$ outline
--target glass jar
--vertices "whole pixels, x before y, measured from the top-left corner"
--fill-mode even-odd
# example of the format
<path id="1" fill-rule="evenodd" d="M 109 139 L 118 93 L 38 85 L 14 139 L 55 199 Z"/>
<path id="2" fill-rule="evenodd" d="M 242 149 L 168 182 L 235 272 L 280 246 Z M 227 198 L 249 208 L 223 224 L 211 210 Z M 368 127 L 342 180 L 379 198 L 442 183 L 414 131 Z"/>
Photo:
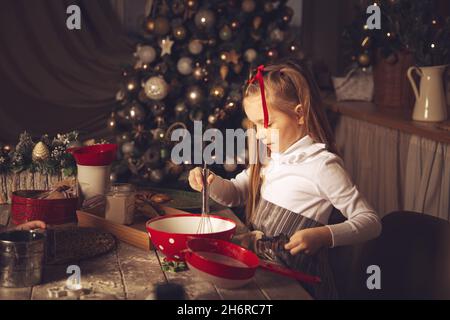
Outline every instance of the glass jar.
<path id="1" fill-rule="evenodd" d="M 131 184 L 120 183 L 116 184 L 112 184 L 106 197 L 105 219 L 115 222 L 120 224 L 129 225 L 133 223 L 135 207 L 135 200 L 136 188 Z"/>

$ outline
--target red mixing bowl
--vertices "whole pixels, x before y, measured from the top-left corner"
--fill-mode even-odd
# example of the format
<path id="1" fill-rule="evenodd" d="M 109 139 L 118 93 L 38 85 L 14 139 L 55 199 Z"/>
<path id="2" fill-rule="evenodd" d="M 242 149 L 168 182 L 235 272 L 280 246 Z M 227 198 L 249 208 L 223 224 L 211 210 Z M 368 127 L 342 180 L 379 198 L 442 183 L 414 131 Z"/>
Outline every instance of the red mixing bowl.
<path id="1" fill-rule="evenodd" d="M 189 269 L 202 278 L 213 283 L 218 287 L 229 289 L 242 287 L 252 280 L 258 267 L 305 283 L 316 284 L 321 282 L 320 277 L 306 274 L 297 270 L 289 269 L 281 265 L 267 261 L 260 260 L 256 254 L 251 251 L 233 243 L 217 239 L 199 238 L 195 238 L 187 241 L 187 246 L 188 250 L 185 254 L 185 259 Z"/>
<path id="2" fill-rule="evenodd" d="M 116 159 L 116 155 L 118 146 L 115 144 L 100 144 L 96 145 L 81 147 L 76 147 L 67 149 L 67 152 L 71 153 L 75 159 L 78 165 L 89 166 L 105 166 L 109 165 Z"/>
<path id="3" fill-rule="evenodd" d="M 212 232 L 198 234 L 197 230 L 202 218 L 200 214 L 180 214 L 178 215 L 170 215 L 158 217 L 152 219 L 146 223 L 146 228 L 149 236 L 154 246 L 170 260 L 184 260 L 184 254 L 187 250 L 186 241 L 193 238 L 210 238 L 226 240 L 230 240 L 234 235 L 236 228 L 236 224 L 233 220 L 213 215 L 209 216 L 212 226 Z"/>

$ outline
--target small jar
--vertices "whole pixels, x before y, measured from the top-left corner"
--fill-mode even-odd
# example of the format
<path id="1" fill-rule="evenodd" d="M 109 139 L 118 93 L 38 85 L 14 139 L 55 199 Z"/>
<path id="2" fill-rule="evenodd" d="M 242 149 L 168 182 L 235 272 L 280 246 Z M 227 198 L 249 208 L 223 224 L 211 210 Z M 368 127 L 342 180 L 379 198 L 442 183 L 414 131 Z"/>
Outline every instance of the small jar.
<path id="1" fill-rule="evenodd" d="M 112 184 L 106 197 L 105 219 L 121 224 L 128 225 L 133 224 L 135 205 L 135 195 L 136 191 L 135 187 L 131 184 L 122 184 Z"/>

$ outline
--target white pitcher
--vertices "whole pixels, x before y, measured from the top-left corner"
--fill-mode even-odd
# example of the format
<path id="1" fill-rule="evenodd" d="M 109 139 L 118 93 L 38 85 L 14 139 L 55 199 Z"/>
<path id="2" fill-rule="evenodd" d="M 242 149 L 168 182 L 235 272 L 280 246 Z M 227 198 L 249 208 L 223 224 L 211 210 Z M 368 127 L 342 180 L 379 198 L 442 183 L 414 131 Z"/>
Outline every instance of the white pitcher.
<path id="1" fill-rule="evenodd" d="M 407 72 L 407 75 L 410 82 L 416 98 L 416 100 L 412 116 L 413 120 L 421 121 L 436 122 L 447 120 L 447 106 L 443 81 L 443 74 L 448 65 L 440 65 L 442 66 L 422 67 L 410 67 Z M 416 71 L 421 78 L 420 81 L 420 93 L 412 76 L 412 71 Z"/>

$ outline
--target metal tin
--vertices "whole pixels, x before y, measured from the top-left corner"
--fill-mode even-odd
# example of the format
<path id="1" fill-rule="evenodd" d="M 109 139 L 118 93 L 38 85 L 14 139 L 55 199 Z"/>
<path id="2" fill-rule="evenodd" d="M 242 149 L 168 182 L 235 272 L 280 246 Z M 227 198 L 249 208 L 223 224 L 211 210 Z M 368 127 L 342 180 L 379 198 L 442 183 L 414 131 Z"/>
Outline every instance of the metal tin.
<path id="1" fill-rule="evenodd" d="M 19 230 L 0 233 L 0 287 L 29 287 L 41 283 L 45 254 L 45 233 L 37 231 L 23 231 Z"/>

